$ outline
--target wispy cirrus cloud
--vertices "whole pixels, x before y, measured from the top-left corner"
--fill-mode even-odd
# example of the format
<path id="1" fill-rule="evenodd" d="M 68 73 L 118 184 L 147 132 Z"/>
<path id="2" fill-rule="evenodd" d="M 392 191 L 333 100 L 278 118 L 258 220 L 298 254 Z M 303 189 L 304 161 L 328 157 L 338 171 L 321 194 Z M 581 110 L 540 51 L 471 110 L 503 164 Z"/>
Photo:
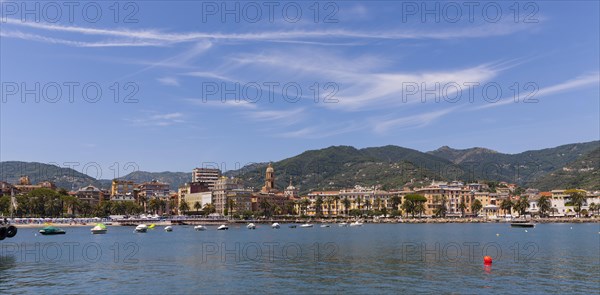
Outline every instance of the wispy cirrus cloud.
<path id="1" fill-rule="evenodd" d="M 118 40 L 103 40 L 91 42 L 85 42 L 54 38 L 42 38 L 42 36 L 18 31 L 3 35 L 4 37 L 24 39 L 28 40 L 81 47 L 136 46 L 166 46 L 180 43 L 204 41 L 216 41 L 221 40 L 244 41 L 291 42 L 312 42 L 316 44 L 332 44 L 338 42 L 333 40 L 349 39 L 382 40 L 424 40 L 428 39 L 443 40 L 462 38 L 476 38 L 506 35 L 528 29 L 532 26 L 526 26 L 518 23 L 486 24 L 455 29 L 435 30 L 394 29 L 390 30 L 366 31 L 345 29 L 307 30 L 282 30 L 236 33 L 198 32 L 169 32 L 153 29 L 140 30 L 95 28 L 79 26 L 70 26 L 39 22 L 25 22 L 12 18 L 6 18 L 3 24 L 11 26 L 53 32 L 71 33 L 80 35 L 119 38 Z"/>
<path id="2" fill-rule="evenodd" d="M 595 86 L 600 86 L 600 73 L 598 72 L 592 73 L 584 74 L 574 78 L 558 84 L 539 89 L 530 99 L 538 99 L 542 97 L 549 96 L 559 93 L 578 89 L 586 87 Z M 512 97 L 506 97 L 508 98 L 501 99 L 497 102 L 474 107 L 469 110 L 473 110 L 471 111 L 494 108 L 515 103 Z"/>
<path id="3" fill-rule="evenodd" d="M 458 107 L 453 107 L 440 110 L 422 113 L 417 115 L 403 116 L 396 118 L 381 120 L 382 119 L 374 120 L 373 125 L 373 130 L 378 133 L 381 134 L 385 133 L 393 129 L 400 128 L 408 128 L 423 127 L 428 125 L 448 114 L 452 113 Z"/>
<path id="4" fill-rule="evenodd" d="M 128 118 L 124 120 L 131 122 L 135 125 L 144 126 L 168 126 L 184 122 L 183 118 L 185 114 L 178 112 L 170 113 L 166 113 L 162 114 L 154 112 L 147 112 L 147 115 L 144 117 L 140 117 L 132 119 Z"/>
<path id="5" fill-rule="evenodd" d="M 180 84 L 178 80 L 176 78 L 172 77 L 162 77 L 157 79 L 157 81 L 163 85 L 172 86 L 180 86 Z"/>

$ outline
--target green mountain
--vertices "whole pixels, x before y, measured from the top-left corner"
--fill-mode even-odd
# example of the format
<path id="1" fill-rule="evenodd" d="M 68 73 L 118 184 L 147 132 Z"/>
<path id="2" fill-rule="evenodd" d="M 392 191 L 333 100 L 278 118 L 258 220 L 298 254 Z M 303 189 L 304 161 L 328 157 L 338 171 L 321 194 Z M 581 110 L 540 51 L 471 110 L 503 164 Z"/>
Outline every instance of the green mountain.
<path id="1" fill-rule="evenodd" d="M 505 154 L 482 148 L 474 148 L 461 150 L 444 147 L 427 153 L 449 160 L 463 168 L 467 173 L 466 179 L 480 179 L 513 182 L 523 186 L 531 186 L 539 179 L 551 172 L 564 166 L 582 156 L 592 151 L 600 146 L 600 141 L 595 141 L 591 142 L 571 144 L 545 149 L 528 151 L 516 154 Z"/>
<path id="2" fill-rule="evenodd" d="M 595 150 L 581 156 L 575 160 L 549 173 L 537 180 L 531 185 L 542 190 L 550 190 L 558 187 L 567 189 L 578 188 L 589 190 L 600 190 L 600 148 L 596 148 Z"/>
<path id="3" fill-rule="evenodd" d="M 598 164 L 600 141 L 570 144 L 552 148 L 528 151 L 516 154 L 505 154 L 482 148 L 454 149 L 446 146 L 427 153 L 392 145 L 359 149 L 348 146 L 334 146 L 318 150 L 311 150 L 274 163 L 277 187 L 281 189 L 287 187 L 291 178 L 294 185 L 303 193 L 317 189 L 333 189 L 348 188 L 357 185 L 368 186 L 379 185 L 386 189 L 397 189 L 407 184 L 415 186 L 425 184 L 433 180 L 461 180 L 466 181 L 485 180 L 514 182 L 525 187 L 537 187 L 544 189 L 568 187 L 595 188 L 599 189 Z M 54 182 L 60 187 L 67 189 L 79 188 L 91 184 L 101 188 L 110 188 L 110 180 L 98 180 L 69 168 L 63 168 L 48 164 L 10 161 L 0 163 L 0 180 L 15 183 L 21 175 L 28 175 L 32 183 L 48 180 Z M 121 178 L 139 183 L 154 180 L 169 183 L 172 190 L 176 190 L 180 185 L 191 180 L 191 172 L 152 172 L 136 171 Z M 265 169 L 268 163 L 256 163 L 233 171 L 228 171 L 224 175 L 240 177 L 248 185 L 258 189 L 263 186 Z"/>
<path id="4" fill-rule="evenodd" d="M 0 180 L 12 183 L 17 183 L 19 178 L 24 175 L 28 176 L 31 183 L 36 184 L 42 181 L 52 181 L 59 187 L 64 188 L 68 190 L 75 189 L 91 184 L 97 186 L 101 186 L 100 182 L 93 178 L 87 175 L 70 168 L 61 167 L 54 165 L 35 162 L 5 161 L 0 163 Z"/>
<path id="5" fill-rule="evenodd" d="M 438 179 L 449 179 L 443 172 L 450 170 L 443 168 L 452 167 L 457 169 L 459 176 L 464 172 L 459 167 L 447 160 L 418 151 L 395 146 L 388 146 L 373 148 L 358 149 L 348 146 L 333 146 L 324 149 L 307 151 L 299 155 L 273 163 L 276 173 L 276 185 L 280 188 L 286 188 L 291 178 L 294 185 L 304 192 L 316 189 L 336 189 L 352 187 L 356 185 L 368 186 L 379 185 L 386 189 L 399 188 L 411 181 Z M 265 168 L 268 164 L 264 163 L 250 168 L 246 167 L 239 170 L 227 172 L 226 176 L 235 176 L 245 180 L 248 185 L 259 188 L 263 185 Z"/>
<path id="6" fill-rule="evenodd" d="M 192 173 L 180 172 L 155 172 L 135 171 L 124 176 L 119 179 L 134 181 L 135 183 L 139 183 L 148 182 L 154 180 L 170 184 L 170 189 L 175 191 L 182 185 L 187 182 L 190 182 L 192 177 Z"/>

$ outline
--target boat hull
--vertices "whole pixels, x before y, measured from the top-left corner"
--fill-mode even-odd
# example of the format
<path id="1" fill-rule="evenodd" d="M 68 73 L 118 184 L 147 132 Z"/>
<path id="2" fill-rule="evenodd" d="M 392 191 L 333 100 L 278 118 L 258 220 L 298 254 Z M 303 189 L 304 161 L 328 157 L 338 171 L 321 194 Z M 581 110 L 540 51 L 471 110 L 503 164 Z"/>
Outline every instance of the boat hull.
<path id="1" fill-rule="evenodd" d="M 92 230 L 91 233 L 94 234 L 106 234 L 107 232 L 107 230 Z"/>
<path id="2" fill-rule="evenodd" d="M 527 228 L 531 228 L 535 227 L 535 224 L 531 223 L 510 223 L 511 227 Z"/>

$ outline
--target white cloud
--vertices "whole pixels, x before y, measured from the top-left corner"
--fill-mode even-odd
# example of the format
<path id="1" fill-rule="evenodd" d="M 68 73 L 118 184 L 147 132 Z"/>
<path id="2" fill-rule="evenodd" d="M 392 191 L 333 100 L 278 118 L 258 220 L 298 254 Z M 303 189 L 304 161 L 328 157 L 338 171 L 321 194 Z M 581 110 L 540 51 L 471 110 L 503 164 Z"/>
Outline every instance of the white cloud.
<path id="1" fill-rule="evenodd" d="M 96 36 L 119 38 L 119 40 L 88 42 L 84 42 L 58 39 L 42 38 L 38 35 L 19 33 L 6 34 L 3 36 L 25 39 L 29 40 L 82 47 L 133 46 L 166 46 L 179 43 L 218 40 L 247 41 L 271 41 L 275 42 L 288 41 L 303 41 L 312 40 L 316 43 L 327 44 L 333 40 L 344 39 L 373 39 L 378 40 L 387 39 L 394 40 L 415 39 L 419 40 L 428 39 L 444 40 L 462 38 L 476 38 L 506 35 L 530 28 L 531 26 L 518 23 L 504 23 L 488 24 L 449 30 L 404 30 L 398 29 L 383 31 L 363 31 L 339 29 L 321 30 L 287 30 L 238 33 L 199 32 L 171 33 L 153 29 L 143 30 L 111 29 L 104 29 L 75 26 L 67 26 L 47 23 L 25 22 L 11 18 L 5 18 L 5 25 L 22 27 L 32 29 Z"/>
<path id="2" fill-rule="evenodd" d="M 162 77 L 157 79 L 161 84 L 169 86 L 180 86 L 180 84 L 178 80 L 176 78 L 172 77 Z"/>
<path id="3" fill-rule="evenodd" d="M 596 73 L 585 74 L 558 84 L 544 88 L 539 89 L 537 93 L 530 97 L 530 99 L 538 99 L 545 96 L 550 96 L 561 92 L 592 86 L 598 86 L 600 83 L 600 73 L 596 72 Z M 492 108 L 515 103 L 513 97 L 507 97 L 501 99 L 497 102 L 474 107 L 469 110 L 473 110 L 471 111 Z"/>
<path id="4" fill-rule="evenodd" d="M 385 133 L 391 129 L 400 128 L 423 127 L 428 125 L 442 117 L 454 111 L 456 107 L 451 108 L 414 115 L 385 120 L 377 121 L 373 122 L 373 128 L 375 132 L 380 133 Z"/>

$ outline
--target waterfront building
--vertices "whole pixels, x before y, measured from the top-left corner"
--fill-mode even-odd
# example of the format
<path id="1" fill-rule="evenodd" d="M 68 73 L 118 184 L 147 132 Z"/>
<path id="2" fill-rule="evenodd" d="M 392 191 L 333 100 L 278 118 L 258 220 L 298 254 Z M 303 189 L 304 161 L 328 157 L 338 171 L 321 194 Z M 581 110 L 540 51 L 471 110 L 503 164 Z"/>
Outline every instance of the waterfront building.
<path id="1" fill-rule="evenodd" d="M 253 190 L 245 188 L 241 180 L 237 178 L 220 177 L 214 184 L 212 203 L 214 204 L 217 213 L 221 215 L 227 215 L 252 210 L 252 198 Z"/>
<path id="2" fill-rule="evenodd" d="M 194 206 L 196 202 L 199 202 L 201 206 L 212 203 L 212 194 L 206 182 L 189 182 L 179 187 L 177 195 L 178 199 L 177 208 L 181 207 L 181 202 L 186 202 L 190 210 L 195 210 Z"/>
<path id="3" fill-rule="evenodd" d="M 81 188 L 75 192 L 75 195 L 79 201 L 87 203 L 93 207 L 95 206 L 104 200 L 104 193 L 98 188 L 90 184 L 90 185 Z"/>
<path id="4" fill-rule="evenodd" d="M 25 175 L 20 177 L 18 183 L 14 185 L 13 186 L 14 189 L 18 190 L 19 193 L 23 193 L 24 194 L 32 191 L 36 189 L 45 188 L 53 190 L 57 190 L 57 189 L 56 185 L 52 182 L 48 181 L 42 181 L 35 185 L 30 183 L 29 176 Z"/>
<path id="5" fill-rule="evenodd" d="M 209 190 L 213 190 L 216 182 L 221 176 L 221 171 L 220 169 L 212 168 L 195 168 L 192 172 L 192 182 L 201 182 L 206 183 L 209 189 Z"/>
<path id="6" fill-rule="evenodd" d="M 137 192 L 135 189 L 136 184 L 132 181 L 113 179 L 111 184 L 110 201 L 137 201 Z"/>
<path id="7" fill-rule="evenodd" d="M 447 216 L 461 216 L 463 212 L 460 205 L 465 204 L 464 213 L 466 215 L 472 215 L 471 205 L 472 205 L 475 199 L 475 192 L 458 182 L 450 184 L 439 182 L 432 182 L 430 186 L 415 189 L 414 193 L 422 195 L 427 199 L 425 206 L 425 211 L 422 215 L 429 216 L 433 216 L 439 207 L 445 204 Z"/>

